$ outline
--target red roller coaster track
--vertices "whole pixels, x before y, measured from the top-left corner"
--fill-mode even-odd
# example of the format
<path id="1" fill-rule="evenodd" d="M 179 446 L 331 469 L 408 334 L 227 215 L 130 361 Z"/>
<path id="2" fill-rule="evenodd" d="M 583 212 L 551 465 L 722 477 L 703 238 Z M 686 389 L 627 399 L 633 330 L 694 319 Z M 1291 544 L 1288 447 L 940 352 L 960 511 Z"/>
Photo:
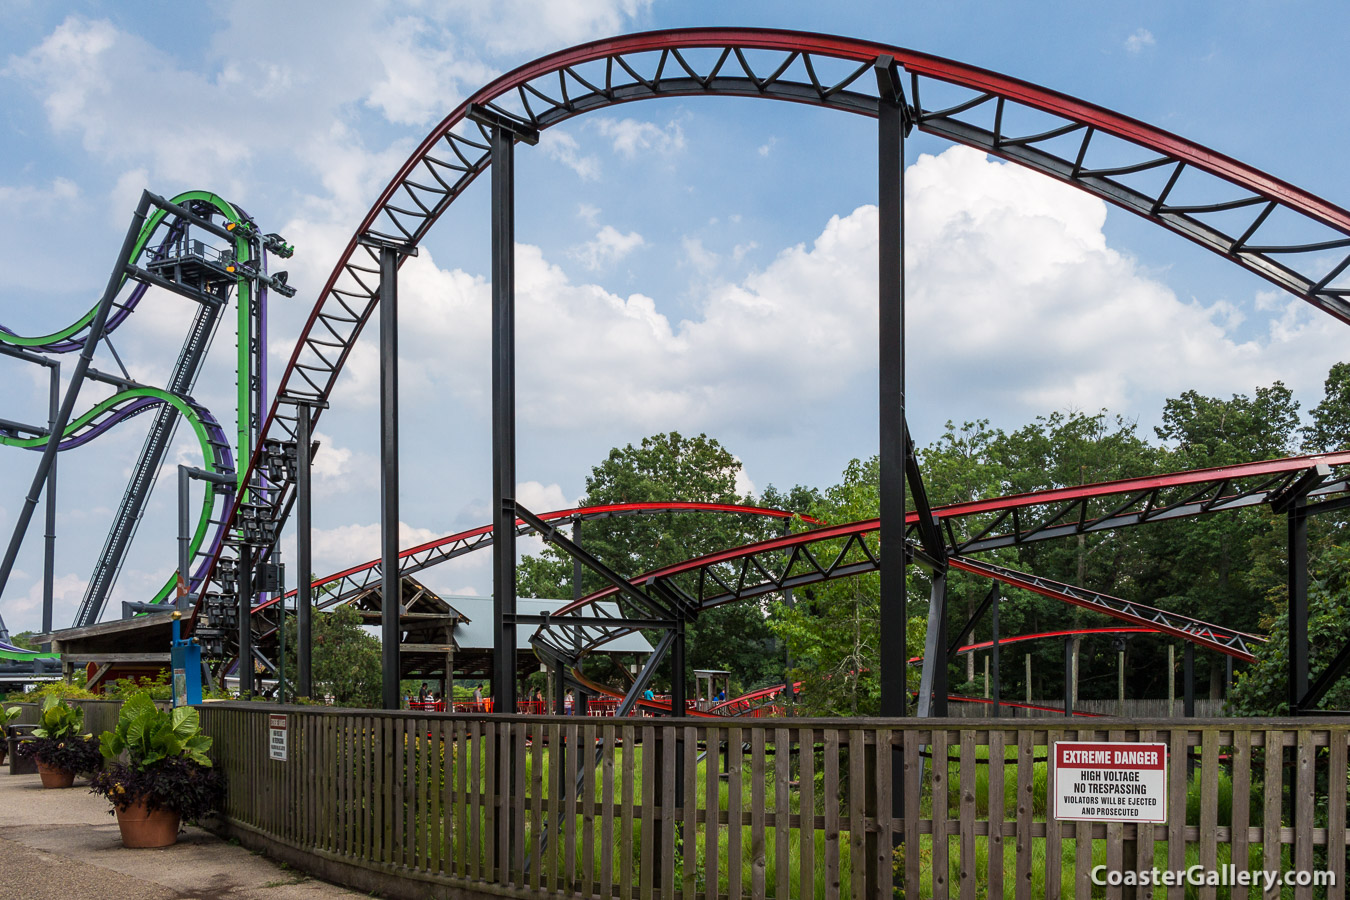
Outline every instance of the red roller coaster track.
<path id="1" fill-rule="evenodd" d="M 282 377 L 278 397 L 328 401 L 338 375 L 379 299 L 377 252 L 361 240 L 373 238 L 415 247 L 454 201 L 491 162 L 486 127 L 468 118 L 473 108 L 527 130 L 539 130 L 586 112 L 621 103 L 665 96 L 727 95 L 786 100 L 875 117 L 878 106 L 876 84 L 867 75 L 874 66 L 896 64 L 906 78 L 908 122 L 922 131 L 975 147 L 1079 188 L 1183 236 L 1345 321 L 1350 321 L 1350 289 L 1339 281 L 1350 264 L 1350 212 L 1283 181 L 1170 133 L 1087 102 L 1007 76 L 922 53 L 867 41 L 786 31 L 713 28 L 645 33 L 589 43 L 541 58 L 495 80 L 458 107 L 431 132 L 399 170 L 360 224 L 316 301 Z M 265 485 L 259 480 L 262 440 L 248 463 L 245 478 L 254 498 L 270 498 L 273 520 L 285 518 L 295 486 L 285 473 Z M 262 427 L 264 441 L 294 440 L 296 422 L 279 398 Z M 1133 176 L 1155 170 L 1165 175 L 1162 186 L 1144 187 Z M 1122 515 L 1137 521 L 1153 520 L 1150 503 Z M 1096 517 L 1093 527 L 1117 527 L 1118 515 Z M 986 549 L 986 541 L 952 542 L 964 550 Z M 240 514 L 242 492 L 226 521 L 234 528 Z M 1030 117 L 1041 123 L 1033 133 L 1016 127 Z M 843 65 L 839 78 L 822 80 L 820 72 Z M 1085 503 L 1072 529 L 1088 528 Z M 1013 515 L 1012 540 L 1025 533 Z M 1235 227 L 1227 225 L 1235 211 L 1245 218 Z M 1209 501 L 1198 494 L 1192 502 L 1203 508 Z"/>
<path id="2" fill-rule="evenodd" d="M 1350 452 L 1291 458 L 1117 481 L 952 505 L 932 510 L 949 538 L 952 567 L 1009 583 L 1073 605 L 1094 609 L 1128 624 L 1150 627 L 1242 660 L 1251 660 L 1250 644 L 1260 637 L 1087 589 L 1055 582 L 957 554 L 964 549 L 955 529 L 959 522 L 983 544 L 1007 545 L 1135 524 L 1251 507 L 1267 503 L 1304 474 L 1323 464 L 1329 471 L 1350 465 Z M 880 559 L 876 541 L 879 519 L 821 528 L 706 555 L 637 576 L 633 584 L 661 583 L 695 610 L 879 569 Z M 537 651 L 550 658 L 571 660 L 578 644 L 584 651 L 631 632 L 634 628 L 598 622 L 594 603 L 618 593 L 612 586 L 563 606 L 553 614 L 556 623 L 539 627 L 532 639 Z M 1319 495 L 1346 490 L 1345 481 L 1333 473 L 1315 491 Z M 592 615 L 589 625 L 566 626 L 564 617 L 584 610 Z"/>
<path id="3" fill-rule="evenodd" d="M 633 515 L 694 512 L 748 515 L 786 520 L 796 518 L 811 524 L 820 524 L 818 520 L 788 511 L 738 504 L 691 502 L 681 502 L 608 504 L 552 511 L 538 515 L 545 521 L 585 521 Z M 492 526 L 487 525 L 449 535 L 402 550 L 399 554 L 399 572 L 402 577 L 493 545 Z M 321 597 L 316 605 L 320 608 L 331 607 L 378 583 L 382 577 L 381 562 L 378 558 L 314 580 L 311 586 L 316 590 L 334 584 L 338 586 Z M 530 534 L 533 529 L 518 519 L 516 523 L 519 534 Z M 255 611 L 271 607 L 280 600 L 272 599 L 254 606 Z M 296 590 L 284 594 L 286 599 L 294 598 Z"/>

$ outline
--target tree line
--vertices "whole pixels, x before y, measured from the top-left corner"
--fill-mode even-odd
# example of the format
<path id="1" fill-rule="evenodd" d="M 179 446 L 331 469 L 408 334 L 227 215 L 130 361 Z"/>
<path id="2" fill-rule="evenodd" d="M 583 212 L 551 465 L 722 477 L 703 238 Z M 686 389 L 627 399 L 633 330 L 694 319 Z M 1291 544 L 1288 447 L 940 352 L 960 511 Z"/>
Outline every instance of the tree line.
<path id="1" fill-rule="evenodd" d="M 1288 388 L 1279 382 L 1224 399 L 1189 390 L 1165 401 L 1159 424 L 1148 433 L 1135 422 L 1104 410 L 1051 412 L 1011 432 L 991 427 L 988 420 L 947 424 L 942 434 L 918 451 L 930 502 L 940 505 L 1146 475 L 1338 450 L 1350 445 L 1350 364 L 1337 363 L 1327 375 L 1323 399 L 1304 416 Z M 1231 711 L 1246 715 L 1281 713 L 1285 702 L 1286 529 L 1284 519 L 1263 506 L 1025 545 L 982 555 L 994 562 L 1270 638 L 1253 665 L 1239 664 L 1235 685 L 1228 689 L 1223 657 L 1206 649 L 1197 651 L 1197 691 L 1228 699 Z M 872 715 L 878 711 L 877 659 L 903 649 L 879 646 L 878 575 L 872 574 L 818 584 L 793 596 L 738 603 L 706 611 L 688 627 L 687 684 L 694 669 L 729 669 L 736 691 L 793 679 L 804 683 L 797 702 L 809 714 Z M 612 450 L 589 475 L 582 504 L 677 501 L 740 502 L 785 509 L 837 524 L 878 516 L 878 459 L 854 459 L 831 487 L 766 488 L 758 498 L 737 496 L 738 459 L 714 438 L 669 432 Z M 628 576 L 781 533 L 782 523 L 762 517 L 673 514 L 594 520 L 583 525 L 583 545 L 612 568 Z M 1350 638 L 1346 588 L 1350 583 L 1350 546 L 1345 515 L 1314 517 L 1310 530 L 1310 630 L 1315 674 Z M 1110 625 L 1103 615 L 1007 587 L 1000 607 L 1002 636 Z M 1169 638 L 1141 634 L 1126 641 L 1127 697 L 1166 697 Z M 1079 647 L 1079 698 L 1115 698 L 1118 644 L 1111 637 L 1088 637 Z M 571 597 L 571 559 L 549 546 L 538 556 L 523 558 L 518 581 L 521 596 Z M 1032 696 L 1054 700 L 1063 695 L 1063 647 L 1053 641 L 1018 645 L 1017 654 L 1032 654 Z M 952 571 L 948 578 L 949 630 L 958 628 L 981 602 L 990 585 L 980 577 Z M 910 567 L 908 657 L 922 655 L 930 587 L 923 571 Z M 963 663 L 953 667 L 949 680 L 954 690 L 982 690 L 982 675 Z M 1001 683 L 1006 699 L 1025 692 L 1023 666 L 1004 664 Z M 1350 680 L 1344 680 L 1323 703 L 1327 708 L 1350 708 Z M 619 665 L 597 657 L 586 662 L 591 674 L 614 681 Z M 587 593 L 605 585 L 587 570 L 581 588 Z M 980 621 L 971 639 L 988 640 L 988 622 Z"/>

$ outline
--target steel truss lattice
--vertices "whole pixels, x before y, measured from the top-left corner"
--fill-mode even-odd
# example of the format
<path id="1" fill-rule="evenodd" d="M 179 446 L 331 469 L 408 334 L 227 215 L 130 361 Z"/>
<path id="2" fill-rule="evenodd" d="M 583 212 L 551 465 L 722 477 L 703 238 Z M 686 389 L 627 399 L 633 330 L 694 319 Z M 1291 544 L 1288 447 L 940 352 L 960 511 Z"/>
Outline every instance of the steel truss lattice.
<path id="1" fill-rule="evenodd" d="M 519 140 L 586 112 L 643 99 L 713 95 L 784 100 L 872 117 L 899 99 L 905 127 L 968 145 L 1074 186 L 1185 237 L 1344 321 L 1350 321 L 1350 212 L 1217 152 L 1101 107 L 997 73 L 897 47 L 830 36 L 784 31 L 716 28 L 655 32 L 593 42 L 531 62 L 485 86 L 443 120 L 406 161 L 362 221 L 318 297 L 282 378 L 279 396 L 262 426 L 266 441 L 294 441 L 296 400 L 323 405 L 381 295 L 380 245 L 412 249 L 492 160 L 494 135 L 506 130 Z M 1282 476 L 1251 471 L 1226 482 L 1213 479 L 1137 488 L 1111 497 L 1071 497 L 957 514 L 936 510 L 950 552 L 957 555 L 1037 540 L 1252 505 L 1282 486 Z M 827 562 L 791 547 L 787 572 L 775 580 L 769 562 L 745 554 L 740 571 L 723 576 L 716 567 L 704 567 L 690 595 L 736 597 L 790 587 L 794 577 L 836 577 L 877 565 L 864 532 L 836 535 L 841 550 Z M 295 495 L 290 476 L 270 481 L 266 500 L 272 520 L 283 522 Z M 872 72 L 892 72 L 890 96 L 882 98 Z M 256 449 L 242 482 L 250 484 L 261 457 Z M 1339 482 L 1318 489 L 1325 494 L 1344 488 Z M 916 559 L 934 559 L 910 543 Z"/>

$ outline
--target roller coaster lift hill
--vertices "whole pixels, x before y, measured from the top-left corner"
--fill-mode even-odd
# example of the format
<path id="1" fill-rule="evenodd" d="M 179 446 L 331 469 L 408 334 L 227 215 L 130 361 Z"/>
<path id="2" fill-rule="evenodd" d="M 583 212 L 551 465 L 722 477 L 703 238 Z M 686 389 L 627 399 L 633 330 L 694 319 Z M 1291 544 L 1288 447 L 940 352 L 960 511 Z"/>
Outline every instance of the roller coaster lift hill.
<path id="1" fill-rule="evenodd" d="M 310 468 L 313 429 L 365 324 L 380 306 L 381 558 L 314 581 L 303 577 L 294 595 L 301 644 L 297 692 L 309 692 L 309 620 L 316 588 L 336 584 L 326 603 L 378 580 L 383 598 L 399 597 L 402 576 L 474 550 L 493 548 L 494 698 L 496 709 L 515 709 L 518 629 L 533 628 L 531 644 L 559 684 L 587 692 L 581 659 L 614 638 L 638 630 L 661 637 L 618 708 L 630 712 L 665 657 L 683 673 L 687 622 L 707 609 L 866 572 L 880 572 L 880 640 L 883 647 L 906 647 L 905 566 L 912 561 L 931 574 L 932 590 L 917 707 L 909 705 L 904 654 L 883 653 L 877 662 L 884 716 L 943 715 L 947 704 L 946 665 L 975 621 L 948 635 L 945 578 L 953 568 L 992 580 L 981 614 L 997 618 L 1000 584 L 1019 587 L 1245 661 L 1260 637 L 1002 567 L 979 557 L 993 549 L 1266 505 L 1289 522 L 1289 698 L 1293 712 L 1312 712 L 1350 665 L 1348 646 L 1319 674 L 1308 665 L 1307 527 L 1310 516 L 1350 507 L 1350 453 L 1340 452 L 1085 485 L 942 507 L 930 506 L 905 416 L 904 148 L 913 130 L 966 145 L 1087 192 L 1217 254 L 1344 322 L 1350 322 L 1350 211 L 1212 150 L 1102 107 L 998 73 L 898 47 L 826 35 L 762 29 L 711 28 L 650 32 L 591 42 L 540 58 L 494 80 L 455 109 L 415 148 L 356 229 L 315 301 L 265 416 L 266 380 L 261 343 L 267 289 L 288 293 L 284 273 L 266 274 L 265 255 L 289 255 L 289 247 L 223 203 L 143 198 L 104 296 L 81 326 L 75 375 L 47 429 L 0 422 L 4 440 L 43 454 L 0 572 L 2 590 L 58 450 L 155 402 L 170 425 L 182 414 L 200 430 L 207 471 L 234 476 L 233 492 L 212 482 L 192 548 L 187 630 L 211 658 L 275 665 L 268 656 L 285 606 L 258 585 L 292 507 L 297 515 L 297 569 L 310 573 Z M 880 516 L 867 522 L 826 523 L 635 576 L 614 571 L 584 548 L 580 524 L 590 518 L 673 510 L 593 508 L 537 513 L 517 501 L 515 459 L 514 153 L 550 126 L 621 103 L 704 94 L 787 101 L 873 118 L 877 144 Z M 490 167 L 493 512 L 491 524 L 405 550 L 398 545 L 397 310 L 399 268 L 463 191 Z M 182 358 L 165 396 L 138 393 L 120 405 L 72 419 L 81 382 L 109 378 L 88 368 L 94 347 L 130 311 L 113 300 L 125 279 L 168 288 L 198 301 L 207 331 L 231 289 L 237 296 L 240 323 L 237 469 L 219 425 L 187 399 L 198 362 Z M 516 610 L 516 537 L 535 532 L 574 560 L 574 598 L 546 617 Z M 385 707 L 398 706 L 399 616 L 382 615 Z M 233 243 L 235 261 L 181 252 L 189 226 Z M 77 342 L 65 333 L 27 346 L 0 334 L 5 353 L 37 356 Z M 117 520 L 137 521 L 147 492 L 134 477 Z M 92 585 L 76 624 L 97 622 L 107 591 Z M 166 443 L 152 431 L 143 459 L 152 482 Z M 607 586 L 586 597 L 576 587 L 584 568 Z M 150 209 L 169 233 L 156 245 L 147 245 Z M 110 534 L 107 558 L 119 560 L 130 532 Z M 676 677 L 667 710 L 685 710 L 685 684 Z M 254 665 L 239 666 L 242 692 L 252 693 Z M 689 514 L 751 514 L 690 504 Z"/>

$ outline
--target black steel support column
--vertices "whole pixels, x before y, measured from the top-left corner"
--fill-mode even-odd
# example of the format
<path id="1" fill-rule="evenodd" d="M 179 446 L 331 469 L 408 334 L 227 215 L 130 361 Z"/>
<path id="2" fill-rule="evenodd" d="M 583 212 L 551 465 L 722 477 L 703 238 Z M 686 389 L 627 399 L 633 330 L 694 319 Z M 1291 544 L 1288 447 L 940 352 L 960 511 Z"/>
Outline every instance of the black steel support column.
<path id="1" fill-rule="evenodd" d="M 400 687 L 401 663 L 400 657 L 401 581 L 398 562 L 399 544 L 398 351 L 397 273 L 399 256 L 393 247 L 385 246 L 380 249 L 380 320 L 381 396 L 380 419 L 381 513 L 381 578 L 382 705 L 386 710 L 401 708 Z"/>
<path id="2" fill-rule="evenodd" d="M 903 244 L 903 160 L 904 138 L 903 105 L 897 66 L 888 56 L 877 61 L 876 72 L 880 94 L 878 106 L 879 378 L 880 553 L 882 561 L 880 576 L 880 715 L 894 718 L 906 715 L 907 635 L 905 525 L 906 490 L 905 451 L 904 265 Z"/>
<path id="3" fill-rule="evenodd" d="M 502 127 L 492 129 L 491 156 L 491 223 L 493 471 L 493 605 L 495 626 L 492 689 L 495 710 L 515 710 L 517 665 L 516 586 L 515 480 L 514 361 L 514 208 L 513 135 Z"/>
<path id="4" fill-rule="evenodd" d="M 1310 654 L 1308 634 L 1308 604 L 1307 600 L 1308 582 L 1308 521 L 1304 502 L 1300 499 L 1287 511 L 1288 539 L 1288 626 L 1289 642 L 1288 701 L 1291 714 L 1297 714 L 1301 703 L 1308 692 L 1310 680 Z"/>
<path id="5" fill-rule="evenodd" d="M 1195 646 L 1192 642 L 1186 641 L 1183 652 L 1183 678 L 1184 714 L 1185 718 L 1193 718 L 1195 714 Z"/>
<path id="6" fill-rule="evenodd" d="M 297 656 L 296 695 L 308 698 L 312 698 L 312 500 L 311 493 L 312 471 L 312 408 L 307 402 L 296 403 L 297 422 L 296 443 L 297 580 L 296 609 L 297 633 Z"/>
<path id="7" fill-rule="evenodd" d="M 124 279 L 124 269 L 130 257 L 150 206 L 150 194 L 143 191 L 112 272 L 89 326 L 84 345 L 74 367 L 68 387 L 50 431 L 50 437 L 45 445 L 28 493 L 25 498 L 4 556 L 0 563 L 0 596 L 4 592 L 29 524 L 56 458 L 61 435 L 70 421 L 80 390 L 90 366 L 96 346 L 102 339 L 108 315 Z"/>
<path id="8" fill-rule="evenodd" d="M 1001 717 L 1000 645 L 1000 627 L 999 614 L 1001 594 L 997 581 L 992 587 L 993 595 L 991 610 L 991 667 L 990 680 L 991 696 L 993 701 L 992 712 L 993 717 Z"/>
<path id="9" fill-rule="evenodd" d="M 238 670 L 240 699 L 246 699 L 254 693 L 254 673 L 252 631 L 252 606 L 253 602 L 252 577 L 254 560 L 251 547 L 240 544 L 239 549 L 238 578 L 238 596 L 239 600 L 238 623 L 239 666 Z"/>
<path id="10" fill-rule="evenodd" d="M 905 524 L 906 506 L 906 458 L 904 320 L 904 164 L 905 104 L 898 65 L 888 56 L 881 56 L 874 64 L 878 87 L 878 268 L 879 386 L 880 553 L 883 565 L 880 574 L 880 715 L 897 718 L 907 715 L 907 674 L 908 670 Z M 893 778 L 891 805 L 892 821 L 903 821 L 907 812 L 903 778 Z M 897 747 L 892 750 L 892 773 L 904 772 L 904 754 Z M 889 836 L 893 844 L 898 844 L 899 831 Z"/>
<path id="11" fill-rule="evenodd" d="M 45 520 L 43 601 L 42 606 L 42 633 L 49 634 L 53 631 L 54 585 L 54 564 L 56 541 L 57 461 L 54 457 L 51 463 L 45 487 Z M 60 363 L 51 362 L 49 366 L 49 433 L 55 435 L 60 412 Z M 50 651 L 50 643 L 42 645 L 44 650 Z"/>
<path id="12" fill-rule="evenodd" d="M 1074 679 L 1073 664 L 1074 659 L 1073 638 L 1067 637 L 1064 644 L 1064 680 L 1063 699 L 1064 715 L 1068 717 L 1072 716 L 1074 711 L 1073 683 Z"/>

